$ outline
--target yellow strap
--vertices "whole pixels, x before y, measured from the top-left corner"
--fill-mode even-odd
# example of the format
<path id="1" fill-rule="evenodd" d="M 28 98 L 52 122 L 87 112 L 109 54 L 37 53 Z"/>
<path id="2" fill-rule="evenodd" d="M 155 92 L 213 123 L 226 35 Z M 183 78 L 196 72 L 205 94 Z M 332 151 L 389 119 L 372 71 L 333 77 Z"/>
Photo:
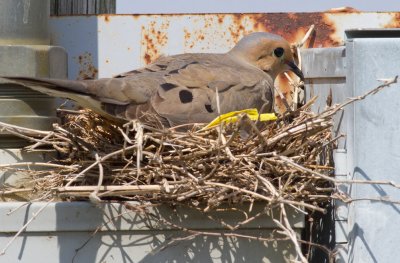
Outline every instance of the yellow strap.
<path id="1" fill-rule="evenodd" d="M 269 121 L 276 120 L 277 116 L 273 113 L 269 113 L 259 114 L 257 109 L 253 108 L 254 109 L 247 109 L 238 111 L 234 111 L 227 113 L 221 115 L 217 117 L 201 130 L 204 130 L 216 126 L 221 123 L 233 123 L 238 121 L 238 117 L 237 115 L 244 113 L 246 113 L 249 118 L 254 121 L 260 119 L 260 121 Z"/>

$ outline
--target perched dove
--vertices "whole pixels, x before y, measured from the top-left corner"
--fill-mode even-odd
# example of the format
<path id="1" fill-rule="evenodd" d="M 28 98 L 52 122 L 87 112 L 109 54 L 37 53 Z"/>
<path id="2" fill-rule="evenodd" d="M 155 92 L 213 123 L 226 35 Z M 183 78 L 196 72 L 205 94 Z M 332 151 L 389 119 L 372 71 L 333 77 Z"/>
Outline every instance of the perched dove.
<path id="1" fill-rule="evenodd" d="M 52 96 L 72 99 L 82 106 L 89 108 L 108 118 L 127 120 L 141 118 L 144 114 L 151 112 L 157 114 L 166 126 L 172 126 L 189 123 L 204 123 L 209 122 L 218 116 L 217 97 L 219 101 L 220 114 L 232 111 L 251 108 L 261 109 L 265 112 L 270 112 L 273 108 L 273 81 L 280 72 L 291 70 L 303 80 L 303 75 L 294 62 L 290 47 L 287 41 L 281 37 L 270 33 L 258 32 L 247 35 L 241 39 L 229 52 L 222 54 L 194 53 L 162 57 L 153 63 L 143 68 L 127 72 L 114 77 L 95 80 L 83 80 L 79 81 L 38 78 L 12 77 L 3 77 L 10 81 L 23 85 L 35 90 Z"/>

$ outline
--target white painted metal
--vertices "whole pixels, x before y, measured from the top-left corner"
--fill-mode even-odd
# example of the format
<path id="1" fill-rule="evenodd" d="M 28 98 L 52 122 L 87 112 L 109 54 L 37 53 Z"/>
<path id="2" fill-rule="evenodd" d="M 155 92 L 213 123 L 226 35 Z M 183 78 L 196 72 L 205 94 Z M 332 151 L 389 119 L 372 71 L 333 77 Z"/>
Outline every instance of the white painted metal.
<path id="1" fill-rule="evenodd" d="M 395 85 L 355 105 L 348 112 L 351 118 L 352 139 L 348 144 L 348 173 L 352 179 L 387 181 L 399 182 L 400 123 L 398 119 L 399 111 L 400 83 Z M 398 205 L 389 201 L 400 201 L 400 194 L 399 189 L 386 185 L 369 185 L 357 184 L 350 187 L 351 197 L 357 201 L 352 203 L 349 208 L 349 255 L 348 262 L 396 262 L 400 256 L 400 250 L 398 249 L 400 228 L 400 210 Z M 352 32 L 346 46 L 348 71 L 347 80 L 347 89 L 355 95 L 361 95 L 380 84 L 377 79 L 391 78 L 399 74 L 400 48 L 400 32 L 397 30 L 397 38 L 391 31 L 385 37 L 385 32 L 367 31 L 360 37 L 351 38 Z"/>
<path id="2" fill-rule="evenodd" d="M 21 203 L 5 203 L 0 206 L 0 248 L 4 247 L 14 233 L 18 231 L 37 212 L 37 218 L 29 224 L 25 232 L 15 240 L 5 255 L 0 256 L 0 260 L 7 262 L 61 262 L 127 262 L 229 262 L 237 261 L 246 262 L 287 262 L 294 259 L 294 251 L 290 241 L 268 243 L 250 239 L 225 236 L 202 235 L 191 238 L 185 238 L 174 243 L 169 243 L 176 238 L 191 236 L 190 232 L 175 229 L 165 222 L 169 222 L 179 226 L 201 231 L 220 233 L 233 233 L 215 221 L 211 220 L 206 216 L 214 216 L 233 226 L 246 218 L 249 206 L 238 206 L 236 211 L 211 212 L 206 214 L 198 211 L 181 207 L 171 207 L 167 206 L 149 207 L 147 212 L 157 215 L 161 220 L 139 211 L 132 211 L 119 204 L 103 204 L 99 207 L 87 202 L 75 202 L 71 203 L 63 202 L 46 204 L 41 201 L 25 206 L 12 213 L 7 214 L 21 205 Z M 269 238 L 276 226 L 269 215 L 263 215 L 234 233 L 238 234 Z M 289 216 L 290 221 L 298 235 L 304 226 L 304 215 L 290 210 Z M 265 208 L 261 205 L 256 204 L 252 212 L 247 215 L 251 216 Z M 92 236 L 96 230 L 97 234 Z"/>
<path id="3" fill-rule="evenodd" d="M 232 14 L 185 14 L 181 15 L 111 15 L 51 17 L 49 23 L 52 44 L 65 47 L 69 55 L 69 78 L 74 79 L 88 77 L 107 77 L 142 66 L 154 60 L 161 55 L 169 55 L 192 52 L 226 52 L 245 34 L 249 32 L 267 30 L 268 24 L 262 24 L 262 20 L 257 22 L 257 14 L 244 14 L 239 18 Z M 323 37 L 328 41 L 335 41 L 339 43 L 344 43 L 344 33 L 345 29 L 365 27 L 374 28 L 390 27 L 395 21 L 396 13 L 328 13 L 318 14 L 322 29 L 328 23 L 331 34 Z M 303 37 L 305 32 L 300 30 L 290 41 L 299 40 Z M 88 64 L 94 66 L 88 68 Z M 98 71 L 94 74 L 93 69 Z M 270 26 L 278 26 L 274 24 Z"/>

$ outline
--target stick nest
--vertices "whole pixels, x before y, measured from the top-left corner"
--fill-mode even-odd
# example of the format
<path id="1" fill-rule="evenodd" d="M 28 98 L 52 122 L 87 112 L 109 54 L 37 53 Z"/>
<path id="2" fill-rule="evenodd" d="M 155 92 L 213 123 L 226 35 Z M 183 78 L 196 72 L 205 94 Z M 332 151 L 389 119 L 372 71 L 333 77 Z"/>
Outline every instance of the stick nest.
<path id="1" fill-rule="evenodd" d="M 270 205 L 286 204 L 301 209 L 307 208 L 313 210 L 324 211 L 323 205 L 329 199 L 333 189 L 330 178 L 332 173 L 331 154 L 332 145 L 331 130 L 333 123 L 331 114 L 315 114 L 310 112 L 310 103 L 274 122 L 264 123 L 255 123 L 242 114 L 236 124 L 222 125 L 206 130 L 201 130 L 202 125 L 195 125 L 188 131 L 183 132 L 173 128 L 167 129 L 158 127 L 155 116 L 148 116 L 154 121 L 143 124 L 137 121 L 132 121 L 121 126 L 113 123 L 88 110 L 83 110 L 76 113 L 63 113 L 63 126 L 55 125 L 52 132 L 28 148 L 34 150 L 47 145 L 57 150 L 60 167 L 54 168 L 45 176 L 36 176 L 34 190 L 41 196 L 56 196 L 61 199 L 76 200 L 86 199 L 97 200 L 128 200 L 177 203 L 184 202 L 193 205 L 205 204 L 206 210 L 218 206 L 222 203 L 237 203 L 259 201 L 265 201 Z"/>

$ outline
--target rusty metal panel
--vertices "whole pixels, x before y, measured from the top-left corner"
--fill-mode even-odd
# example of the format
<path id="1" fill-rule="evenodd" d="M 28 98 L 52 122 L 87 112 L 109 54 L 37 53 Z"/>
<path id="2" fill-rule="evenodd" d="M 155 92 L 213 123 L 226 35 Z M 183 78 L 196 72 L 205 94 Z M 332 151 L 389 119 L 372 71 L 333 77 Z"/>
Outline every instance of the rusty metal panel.
<path id="1" fill-rule="evenodd" d="M 344 30 L 351 28 L 381 28 L 400 27 L 400 13 L 392 12 L 374 12 L 366 13 L 358 12 L 352 9 L 340 9 L 340 12 L 314 13 L 224 14 L 184 14 L 152 15 L 111 15 L 51 17 L 50 22 L 51 39 L 53 44 L 63 46 L 67 49 L 69 56 L 69 78 L 76 79 L 107 77 L 145 65 L 164 55 L 193 52 L 227 52 L 243 35 L 257 31 L 267 31 L 281 35 L 294 44 L 301 40 L 311 25 L 315 24 L 315 30 L 304 47 L 336 47 L 344 44 Z M 277 83 L 284 96 L 291 102 L 292 91 L 287 79 L 279 76 Z M 284 109 L 283 104 L 277 99 L 278 109 Z"/>

